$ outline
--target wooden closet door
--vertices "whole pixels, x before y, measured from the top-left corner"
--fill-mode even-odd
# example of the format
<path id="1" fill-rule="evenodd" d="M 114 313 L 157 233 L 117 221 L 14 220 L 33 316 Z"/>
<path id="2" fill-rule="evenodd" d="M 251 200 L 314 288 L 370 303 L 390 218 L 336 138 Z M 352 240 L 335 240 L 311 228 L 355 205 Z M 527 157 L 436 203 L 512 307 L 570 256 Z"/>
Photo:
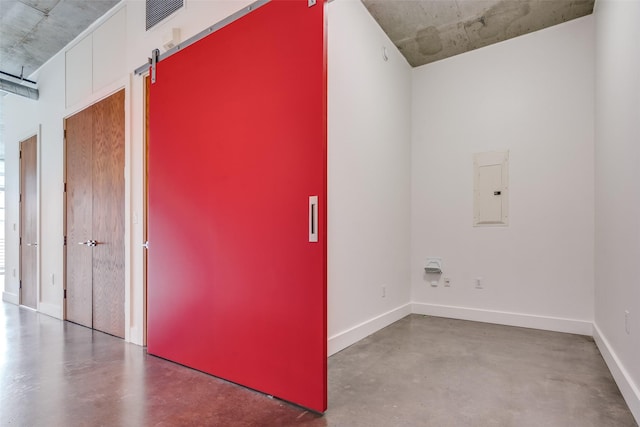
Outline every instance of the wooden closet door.
<path id="1" fill-rule="evenodd" d="M 94 105 L 93 151 L 93 239 L 97 242 L 93 250 L 93 328 L 120 337 L 124 337 L 124 162 L 124 90 L 123 90 Z"/>
<path id="2" fill-rule="evenodd" d="M 20 175 L 21 215 L 20 219 L 21 231 L 21 248 L 20 267 L 21 295 L 20 303 L 31 308 L 37 308 L 37 209 L 37 137 L 34 136 L 20 143 Z"/>
<path id="3" fill-rule="evenodd" d="M 65 124 L 66 142 L 66 231 L 67 235 L 66 258 L 66 320 L 93 328 L 92 314 L 93 310 L 92 281 L 92 248 L 86 244 L 92 237 L 93 199 L 93 180 L 92 176 L 93 150 L 93 108 L 90 107 L 67 119 Z"/>
<path id="4" fill-rule="evenodd" d="M 67 119 L 66 123 L 67 177 L 67 284 L 66 318 L 73 322 L 124 338 L 124 89 Z"/>

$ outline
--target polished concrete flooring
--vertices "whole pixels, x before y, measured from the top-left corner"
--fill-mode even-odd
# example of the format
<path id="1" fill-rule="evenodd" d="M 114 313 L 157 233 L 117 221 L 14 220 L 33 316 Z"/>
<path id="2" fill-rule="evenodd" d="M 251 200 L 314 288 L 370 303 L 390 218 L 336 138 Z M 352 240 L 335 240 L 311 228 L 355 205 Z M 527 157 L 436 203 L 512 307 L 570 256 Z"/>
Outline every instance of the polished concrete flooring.
<path id="1" fill-rule="evenodd" d="M 591 338 L 582 336 L 414 315 L 409 316 L 329 358 L 329 410 L 321 416 L 204 374 L 146 354 L 144 349 L 110 336 L 8 304 L 0 307 L 0 426 L 342 426 L 346 427 L 405 426 L 537 426 L 622 427 L 636 424 Z"/>

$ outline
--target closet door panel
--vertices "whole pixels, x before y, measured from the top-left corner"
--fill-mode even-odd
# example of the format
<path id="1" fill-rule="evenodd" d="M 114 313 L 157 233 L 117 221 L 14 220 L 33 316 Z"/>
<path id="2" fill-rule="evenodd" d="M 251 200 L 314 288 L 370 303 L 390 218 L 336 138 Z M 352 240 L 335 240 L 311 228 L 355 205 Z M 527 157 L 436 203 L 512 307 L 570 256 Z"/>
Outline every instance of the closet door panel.
<path id="1" fill-rule="evenodd" d="M 66 220 L 67 239 L 66 262 L 66 319 L 120 337 L 124 337 L 124 180 L 124 89 L 89 107 L 66 120 L 66 151 L 67 197 Z"/>
<path id="2" fill-rule="evenodd" d="M 97 243 L 93 248 L 93 323 L 95 329 L 120 337 L 124 337 L 124 184 L 124 90 L 123 90 L 94 105 L 93 161 L 93 239 Z"/>
<path id="3" fill-rule="evenodd" d="M 65 120 L 66 144 L 66 233 L 67 238 L 66 255 L 66 320 L 93 328 L 92 261 L 92 249 L 87 243 L 92 239 L 93 197 L 93 180 L 92 176 L 93 150 L 93 109 L 90 107 Z"/>

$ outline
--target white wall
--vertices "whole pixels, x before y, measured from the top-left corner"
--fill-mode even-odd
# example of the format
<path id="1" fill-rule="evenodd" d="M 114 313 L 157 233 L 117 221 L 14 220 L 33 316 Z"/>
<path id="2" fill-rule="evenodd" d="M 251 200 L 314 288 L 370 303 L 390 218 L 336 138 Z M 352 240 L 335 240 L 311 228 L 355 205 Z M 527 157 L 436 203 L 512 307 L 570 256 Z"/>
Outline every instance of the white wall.
<path id="1" fill-rule="evenodd" d="M 593 317 L 594 138 L 593 133 L 594 88 L 593 17 L 589 16 L 418 68 L 413 70 L 412 225 L 411 279 L 414 312 L 589 334 Z M 509 149 L 509 225 L 505 227 L 473 227 L 473 153 Z M 444 273 L 437 288 L 430 286 L 423 270 L 426 258 L 432 256 L 443 257 Z M 475 277 L 482 277 L 484 290 L 475 289 Z M 443 277 L 450 277 L 451 287 L 443 287 Z"/>
<path id="2" fill-rule="evenodd" d="M 410 183 L 410 149 L 411 85 L 410 66 L 358 0 L 336 0 L 329 4 L 328 67 L 328 320 L 329 354 L 334 353 L 409 313 Z M 387 47 L 388 61 L 383 61 L 383 47 Z"/>
<path id="3" fill-rule="evenodd" d="M 640 12 L 640 0 L 620 1 L 598 0 L 596 7 L 596 112 L 595 118 L 596 158 L 595 286 L 595 335 L 601 351 L 636 419 L 640 421 L 640 194 L 640 30 L 637 23 Z M 625 309 L 630 313 L 630 334 L 625 333 Z"/>

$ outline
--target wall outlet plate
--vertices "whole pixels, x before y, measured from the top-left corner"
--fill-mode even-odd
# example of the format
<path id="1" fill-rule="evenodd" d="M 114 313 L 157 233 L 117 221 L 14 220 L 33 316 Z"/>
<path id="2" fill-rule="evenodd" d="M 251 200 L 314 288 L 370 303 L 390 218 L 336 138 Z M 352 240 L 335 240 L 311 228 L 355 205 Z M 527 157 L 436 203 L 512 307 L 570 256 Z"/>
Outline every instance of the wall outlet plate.
<path id="1" fill-rule="evenodd" d="M 630 334 L 631 322 L 630 316 L 630 312 L 629 310 L 625 310 L 624 314 L 625 324 L 625 330 L 626 334 Z"/>

